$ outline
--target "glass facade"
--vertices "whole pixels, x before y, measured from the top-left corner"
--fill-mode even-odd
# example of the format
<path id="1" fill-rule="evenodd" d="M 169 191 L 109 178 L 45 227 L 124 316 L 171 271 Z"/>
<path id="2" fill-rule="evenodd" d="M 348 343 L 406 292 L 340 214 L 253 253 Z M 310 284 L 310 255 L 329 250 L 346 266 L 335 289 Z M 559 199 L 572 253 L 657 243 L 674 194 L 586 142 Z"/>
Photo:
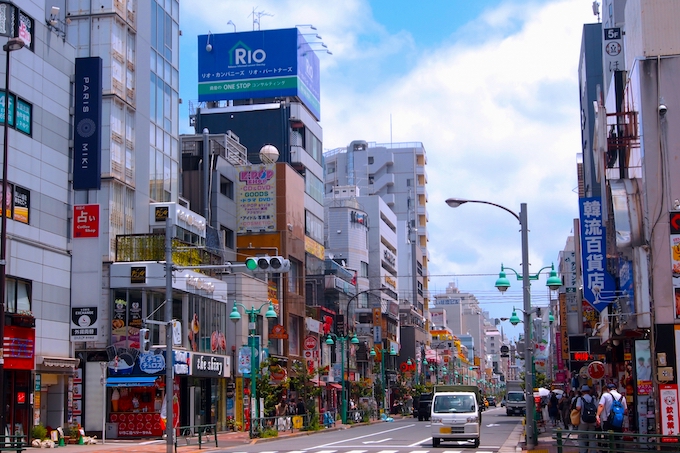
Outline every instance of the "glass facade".
<path id="1" fill-rule="evenodd" d="M 179 131 L 179 94 L 179 73 L 178 69 L 179 61 L 179 5 L 177 0 L 151 1 L 151 22 L 150 37 L 151 43 L 150 62 L 151 70 L 149 84 L 150 101 L 149 105 L 150 131 L 150 152 L 149 156 L 150 172 L 150 198 L 157 202 L 177 201 L 179 189 L 177 177 L 178 173 L 179 149 L 178 135 Z"/>

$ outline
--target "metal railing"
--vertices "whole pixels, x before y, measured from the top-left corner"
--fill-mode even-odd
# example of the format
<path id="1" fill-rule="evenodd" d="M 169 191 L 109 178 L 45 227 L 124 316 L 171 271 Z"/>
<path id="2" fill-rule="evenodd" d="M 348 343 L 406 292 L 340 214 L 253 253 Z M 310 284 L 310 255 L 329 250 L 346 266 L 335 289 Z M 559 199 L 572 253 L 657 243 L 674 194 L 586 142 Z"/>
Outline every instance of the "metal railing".
<path id="1" fill-rule="evenodd" d="M 595 431 L 565 430 L 558 428 L 553 435 L 558 453 L 568 453 L 577 452 L 582 448 L 587 448 L 591 451 L 600 451 L 608 453 L 631 453 L 643 450 L 674 451 L 678 451 L 680 444 L 680 436 L 672 436 L 656 434 L 641 434 L 628 432 L 620 433 L 609 431 Z"/>
<path id="2" fill-rule="evenodd" d="M 198 445 L 199 449 L 201 449 L 204 443 L 212 442 L 211 436 L 213 439 L 214 437 L 215 447 L 218 447 L 218 441 L 216 428 L 216 424 L 209 424 L 205 425 L 180 426 L 177 431 L 178 434 L 175 436 L 174 447 L 175 452 L 177 452 L 178 447 L 193 445 Z"/>

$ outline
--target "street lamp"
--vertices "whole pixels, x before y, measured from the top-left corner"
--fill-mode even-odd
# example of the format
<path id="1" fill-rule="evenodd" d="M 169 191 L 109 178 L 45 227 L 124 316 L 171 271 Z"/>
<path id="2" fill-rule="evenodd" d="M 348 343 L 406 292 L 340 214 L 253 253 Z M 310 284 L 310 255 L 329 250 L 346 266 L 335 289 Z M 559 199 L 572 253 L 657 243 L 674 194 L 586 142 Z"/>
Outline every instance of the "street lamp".
<path id="1" fill-rule="evenodd" d="M 340 342 L 341 350 L 341 386 L 342 384 L 341 413 L 342 423 L 347 424 L 347 400 L 349 399 L 349 395 L 345 395 L 345 366 L 344 368 L 345 360 L 345 343 L 348 339 L 353 344 L 359 344 L 360 342 L 355 333 L 350 337 L 349 335 L 345 336 L 338 336 L 338 335 L 329 333 L 326 340 L 327 345 L 334 345 L 333 335 L 336 339 L 336 341 Z"/>
<path id="2" fill-rule="evenodd" d="M 477 200 L 470 200 L 454 198 L 450 198 L 445 201 L 450 207 L 455 208 L 466 203 L 475 203 L 492 205 L 505 211 L 511 214 L 519 221 L 521 233 L 521 238 L 522 270 L 521 277 L 523 292 L 524 320 L 525 350 L 525 358 L 533 364 L 533 348 L 530 343 L 531 333 L 531 324 L 530 320 L 531 304 L 529 262 L 528 227 L 527 208 L 527 203 L 521 203 L 519 215 L 513 211 L 501 205 L 487 201 Z M 533 374 L 528 366 L 525 375 L 526 425 L 526 441 L 528 446 L 536 446 L 537 444 L 534 415 L 535 411 L 535 406 L 533 402 Z M 501 291 L 506 290 L 509 285 L 504 282 L 499 286 L 497 280 L 496 287 Z M 518 278 L 521 276 L 516 273 Z M 561 286 L 561 280 L 559 286 Z"/>
<path id="3" fill-rule="evenodd" d="M 249 308 L 239 302 L 234 302 L 234 306 L 230 315 L 230 319 L 235 323 L 241 320 L 241 315 L 239 312 L 238 307 L 242 308 L 245 314 L 249 315 L 249 340 L 251 353 L 250 358 L 251 399 L 251 412 L 250 437 L 253 438 L 254 429 L 254 423 L 258 416 L 258 406 L 256 392 L 256 380 L 255 359 L 255 343 L 256 325 L 257 317 L 264 306 L 269 306 L 264 316 L 269 319 L 278 318 L 272 303 L 273 302 L 269 301 L 264 303 L 258 308 L 253 307 Z"/>
<path id="4" fill-rule="evenodd" d="M 389 415 L 389 408 L 387 402 L 387 388 L 388 388 L 386 380 L 385 365 L 385 351 L 381 347 L 381 367 L 383 390 L 383 407 Z M 393 347 L 391 347 L 389 352 L 390 356 L 396 356 L 397 354 Z M 374 347 L 372 348 L 370 354 L 371 357 L 375 357 L 377 354 Z"/>
<path id="5" fill-rule="evenodd" d="M 10 56 L 11 51 L 19 50 L 25 46 L 25 42 L 20 38 L 16 37 L 12 37 L 2 46 L 6 54 L 4 109 L 4 140 L 3 149 L 1 210 L 2 210 L 0 225 L 1 230 L 0 235 L 0 295 L 1 299 L 0 308 L 0 339 L 4 339 L 5 310 L 6 298 L 7 236 L 7 199 L 8 183 L 7 178 L 8 170 L 9 108 Z M 4 373 L 4 341 L 0 341 L 0 426 L 5 427 L 5 396 Z"/>

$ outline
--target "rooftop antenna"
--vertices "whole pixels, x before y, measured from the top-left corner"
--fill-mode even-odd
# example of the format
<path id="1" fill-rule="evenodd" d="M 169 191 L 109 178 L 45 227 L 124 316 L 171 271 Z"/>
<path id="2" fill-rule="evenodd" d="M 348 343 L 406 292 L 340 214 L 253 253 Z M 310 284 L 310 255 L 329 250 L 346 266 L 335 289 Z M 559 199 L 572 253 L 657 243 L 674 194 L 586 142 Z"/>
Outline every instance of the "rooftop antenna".
<path id="1" fill-rule="evenodd" d="M 600 11 L 599 6 L 600 8 L 600 4 L 599 2 L 595 0 L 592 5 L 593 14 L 596 16 L 597 16 L 598 23 L 599 23 L 601 19 L 600 16 Z"/>
<path id="2" fill-rule="evenodd" d="M 265 11 L 256 11 L 256 8 L 253 8 L 252 16 L 253 18 L 253 31 L 255 31 L 256 30 L 256 26 L 257 24 L 257 31 L 261 30 L 261 17 L 266 16 L 273 17 L 273 14 L 266 13 Z"/>

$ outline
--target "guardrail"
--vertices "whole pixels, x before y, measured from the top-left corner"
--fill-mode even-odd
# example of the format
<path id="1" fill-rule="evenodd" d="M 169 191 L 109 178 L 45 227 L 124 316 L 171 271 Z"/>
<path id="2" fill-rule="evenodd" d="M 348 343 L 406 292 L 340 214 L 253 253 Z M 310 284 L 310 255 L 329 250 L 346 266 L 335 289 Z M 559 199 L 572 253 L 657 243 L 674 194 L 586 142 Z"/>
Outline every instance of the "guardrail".
<path id="1" fill-rule="evenodd" d="M 197 445 L 201 449 L 204 443 L 212 442 L 211 437 L 214 438 L 215 447 L 218 447 L 218 441 L 216 428 L 216 424 L 209 424 L 205 425 L 181 426 L 177 429 L 178 434 L 175 436 L 174 449 L 176 453 L 178 448 L 182 446 Z M 183 442 L 184 444 L 178 445 Z"/>
<path id="2" fill-rule="evenodd" d="M 680 436 L 673 436 L 654 434 L 641 434 L 628 432 L 620 433 L 609 431 L 596 431 L 564 430 L 558 427 L 552 437 L 555 441 L 558 453 L 569 453 L 587 448 L 593 451 L 600 451 L 608 453 L 637 453 L 641 450 L 676 451 L 680 450 Z"/>

